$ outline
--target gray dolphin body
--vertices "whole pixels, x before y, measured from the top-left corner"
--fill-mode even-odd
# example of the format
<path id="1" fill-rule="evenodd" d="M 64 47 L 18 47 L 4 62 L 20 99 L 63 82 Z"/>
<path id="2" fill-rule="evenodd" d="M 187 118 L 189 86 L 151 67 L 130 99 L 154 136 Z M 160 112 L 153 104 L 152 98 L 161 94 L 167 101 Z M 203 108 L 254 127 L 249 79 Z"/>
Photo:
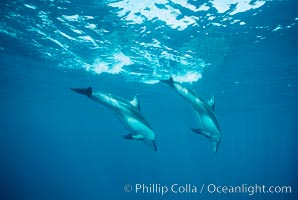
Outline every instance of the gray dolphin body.
<path id="1" fill-rule="evenodd" d="M 219 144 L 220 144 L 221 136 L 219 124 L 215 116 L 214 111 L 215 106 L 214 101 L 214 97 L 212 97 L 210 101 L 207 102 L 198 95 L 193 91 L 184 87 L 180 84 L 174 81 L 173 80 L 171 76 L 170 79 L 166 80 L 161 80 L 161 82 L 163 82 L 167 84 L 172 88 L 192 105 L 195 111 L 195 113 L 197 117 L 198 128 L 192 128 L 192 129 L 195 133 L 203 135 L 209 139 L 213 144 L 213 150 L 215 154 L 218 150 Z"/>
<path id="2" fill-rule="evenodd" d="M 140 108 L 139 101 L 136 95 L 132 101 L 128 101 L 119 97 L 106 93 L 98 91 L 99 92 L 92 92 L 92 88 L 90 87 L 85 89 L 80 89 L 70 88 L 74 91 L 80 94 L 86 95 L 89 98 L 94 101 L 102 104 L 112 110 L 129 131 L 130 134 L 123 136 L 126 139 L 131 139 L 140 140 L 144 142 L 150 146 L 156 152 L 157 148 L 155 140 L 155 135 L 150 125 L 140 112 Z"/>

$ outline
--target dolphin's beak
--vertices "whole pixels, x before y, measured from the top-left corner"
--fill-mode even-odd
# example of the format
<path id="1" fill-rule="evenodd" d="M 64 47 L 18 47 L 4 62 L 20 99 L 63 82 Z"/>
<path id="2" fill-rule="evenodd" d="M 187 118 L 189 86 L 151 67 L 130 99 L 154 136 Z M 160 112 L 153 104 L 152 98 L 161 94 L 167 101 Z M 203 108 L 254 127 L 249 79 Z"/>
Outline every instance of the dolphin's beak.
<path id="1" fill-rule="evenodd" d="M 84 89 L 78 88 L 69 88 L 72 90 L 80 94 L 86 95 L 90 97 L 92 94 L 92 89 L 93 88 L 89 87 Z"/>

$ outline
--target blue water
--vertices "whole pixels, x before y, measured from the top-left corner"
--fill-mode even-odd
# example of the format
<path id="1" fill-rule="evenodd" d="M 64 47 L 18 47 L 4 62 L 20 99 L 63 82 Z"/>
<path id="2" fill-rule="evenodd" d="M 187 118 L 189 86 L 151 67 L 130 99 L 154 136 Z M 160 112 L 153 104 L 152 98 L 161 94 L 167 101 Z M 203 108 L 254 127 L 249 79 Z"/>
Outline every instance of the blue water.
<path id="1" fill-rule="evenodd" d="M 297 147 L 298 51 L 298 24 L 297 2 L 293 0 L 269 1 L 250 1 L 232 0 L 225 4 L 221 1 L 172 1 L 88 1 L 20 1 L 1 1 L 0 24 L 0 103 L 0 199 L 44 200 L 49 199 L 70 199 L 74 200 L 89 199 L 289 199 L 297 199 Z M 109 109 L 69 90 L 69 87 L 89 87 L 131 100 L 138 93 L 142 112 L 156 133 L 158 150 L 154 152 L 141 142 L 124 140 L 122 136 L 128 132 Z M 190 128 L 195 126 L 195 119 L 190 105 L 170 88 L 157 81 L 171 77 L 195 91 L 207 100 L 214 94 L 216 103 L 215 113 L 221 127 L 222 140 L 217 154 L 213 153 L 211 143 L 205 138 L 192 132 Z M 291 186 L 291 194 L 260 194 L 237 193 L 223 194 L 209 193 L 206 188 L 210 184 L 225 186 L 248 185 Z M 128 183 L 134 188 L 136 184 L 158 184 L 169 187 L 176 183 L 180 185 L 191 184 L 198 187 L 198 192 L 177 194 L 170 192 L 164 195 L 157 193 L 125 192 L 123 188 Z M 199 192 L 204 183 L 204 191 Z"/>

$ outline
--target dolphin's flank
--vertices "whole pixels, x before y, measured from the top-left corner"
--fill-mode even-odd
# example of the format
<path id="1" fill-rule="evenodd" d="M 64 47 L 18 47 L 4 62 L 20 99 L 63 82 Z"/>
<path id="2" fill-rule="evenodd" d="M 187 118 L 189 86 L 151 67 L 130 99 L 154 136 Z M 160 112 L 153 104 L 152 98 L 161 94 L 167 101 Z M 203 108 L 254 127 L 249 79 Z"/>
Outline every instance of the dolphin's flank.
<path id="1" fill-rule="evenodd" d="M 85 95 L 92 100 L 96 102 L 100 103 L 105 106 L 112 110 L 129 131 L 128 135 L 123 136 L 123 138 L 128 139 L 140 140 L 147 144 L 155 151 L 157 150 L 155 139 L 155 134 L 152 129 L 150 125 L 140 112 L 140 108 L 139 101 L 136 95 L 132 101 L 128 101 L 120 97 L 115 96 L 111 94 L 99 91 L 93 92 L 91 87 L 86 88 L 69 88 L 72 90 L 80 94 Z"/>

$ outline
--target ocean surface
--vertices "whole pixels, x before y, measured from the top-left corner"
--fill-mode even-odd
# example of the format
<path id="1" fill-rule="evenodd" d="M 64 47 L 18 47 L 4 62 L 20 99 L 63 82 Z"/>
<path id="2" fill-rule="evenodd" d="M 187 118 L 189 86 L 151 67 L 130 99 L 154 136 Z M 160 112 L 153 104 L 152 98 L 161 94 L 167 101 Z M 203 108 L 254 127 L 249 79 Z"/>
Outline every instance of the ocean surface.
<path id="1" fill-rule="evenodd" d="M 295 0 L 87 0 L 1 0 L 0 6 L 0 200 L 51 200 L 55 199 L 88 200 L 191 199 L 297 199 L 297 178 L 298 158 L 297 154 L 298 128 L 298 4 Z M 96 91 L 102 91 L 130 100 L 137 94 L 141 105 L 141 112 L 151 125 L 156 135 L 157 151 L 155 152 L 142 142 L 122 139 L 129 132 L 108 108 L 70 90 L 70 87 L 85 88 L 90 86 Z M 196 125 L 192 107 L 168 86 L 158 81 L 170 78 L 194 90 L 207 101 L 215 95 L 215 114 L 220 124 L 222 140 L 217 154 L 213 153 L 212 145 L 206 138 L 191 131 Z M 265 192 L 253 188 L 257 186 L 266 186 Z M 242 191 L 232 191 L 238 185 Z M 290 185 L 291 191 L 281 190 Z M 274 191 L 269 192 L 270 185 Z"/>

